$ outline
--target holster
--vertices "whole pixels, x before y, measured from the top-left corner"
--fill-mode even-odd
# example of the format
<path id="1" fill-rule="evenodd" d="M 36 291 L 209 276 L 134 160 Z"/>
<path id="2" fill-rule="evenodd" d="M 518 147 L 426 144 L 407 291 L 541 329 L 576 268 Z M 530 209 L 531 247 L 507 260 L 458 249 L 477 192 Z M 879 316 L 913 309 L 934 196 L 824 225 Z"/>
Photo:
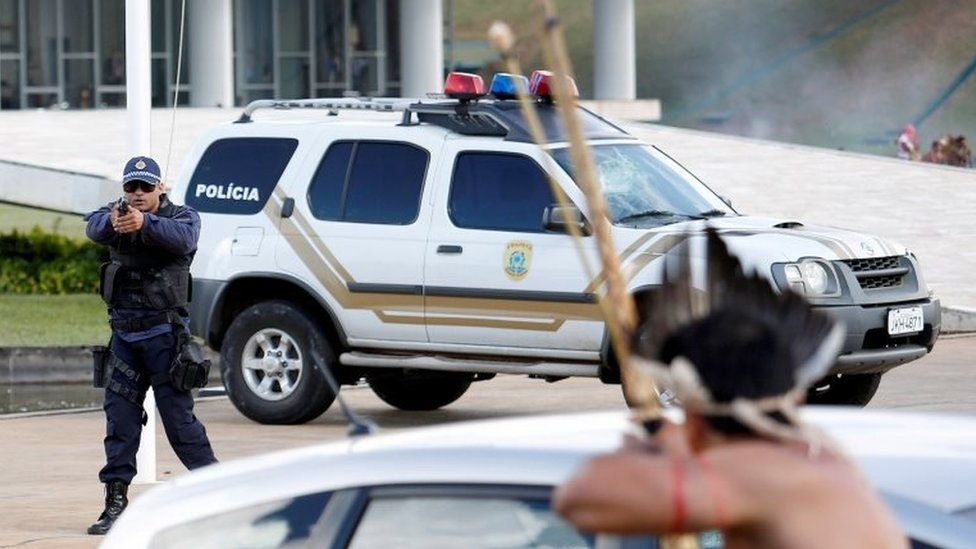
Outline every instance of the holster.
<path id="1" fill-rule="evenodd" d="M 141 376 L 138 372 L 115 356 L 108 347 L 98 346 L 92 348 L 93 364 L 93 385 L 97 388 L 105 388 L 118 394 L 137 405 L 142 405 L 143 393 L 113 379 L 113 371 L 117 370 L 134 385 L 138 385 L 138 381 Z"/>
<path id="2" fill-rule="evenodd" d="M 208 383 L 211 365 L 211 361 L 205 357 L 202 348 L 188 337 L 183 337 L 170 371 L 170 379 L 175 388 L 182 391 L 189 391 L 193 389 L 205 387 Z"/>
<path id="3" fill-rule="evenodd" d="M 113 301 L 115 286 L 115 278 L 121 266 L 119 263 L 111 262 L 105 262 L 100 267 L 100 275 L 99 279 L 100 285 L 100 295 L 105 303 L 111 305 Z"/>
<path id="4" fill-rule="evenodd" d="M 104 388 L 106 384 L 107 375 L 110 375 L 110 371 L 106 371 L 107 369 L 108 358 L 110 354 L 109 348 L 104 346 L 92 346 L 93 370 L 93 387 L 98 388 Z"/>

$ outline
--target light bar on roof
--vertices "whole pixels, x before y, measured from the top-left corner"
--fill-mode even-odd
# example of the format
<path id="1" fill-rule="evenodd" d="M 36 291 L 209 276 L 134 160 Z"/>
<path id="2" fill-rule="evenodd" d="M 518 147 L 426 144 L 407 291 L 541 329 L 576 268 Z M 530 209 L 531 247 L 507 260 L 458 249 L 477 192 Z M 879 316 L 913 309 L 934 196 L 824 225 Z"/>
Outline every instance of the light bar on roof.
<path id="1" fill-rule="evenodd" d="M 500 100 L 514 99 L 518 97 L 519 87 L 528 94 L 529 86 L 529 80 L 523 75 L 507 73 L 497 73 L 493 77 L 489 91 L 489 94 Z"/>
<path id="2" fill-rule="evenodd" d="M 535 70 L 530 77 L 529 90 L 531 94 L 541 99 L 548 101 L 552 101 L 555 95 L 554 82 L 554 76 L 551 71 L 541 70 Z M 579 93 L 575 81 L 570 77 L 566 76 L 569 95 L 574 98 L 579 98 Z"/>
<path id="3" fill-rule="evenodd" d="M 444 87 L 444 94 L 448 97 L 465 101 L 479 98 L 486 95 L 485 85 L 483 80 L 479 75 L 475 74 L 459 72 L 452 72 L 448 74 Z"/>

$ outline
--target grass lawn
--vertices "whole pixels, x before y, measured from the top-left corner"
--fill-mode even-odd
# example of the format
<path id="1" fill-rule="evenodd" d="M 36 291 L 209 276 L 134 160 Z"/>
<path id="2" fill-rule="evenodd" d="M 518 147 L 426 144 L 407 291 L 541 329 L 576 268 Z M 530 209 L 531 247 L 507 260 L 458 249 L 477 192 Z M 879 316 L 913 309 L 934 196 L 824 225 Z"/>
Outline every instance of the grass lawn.
<path id="1" fill-rule="evenodd" d="M 60 346 L 106 344 L 110 334 L 105 306 L 99 296 L 83 294 L 75 295 L 11 295 L 0 295 L 0 347 L 29 346 Z"/>
<path id="2" fill-rule="evenodd" d="M 81 215 L 56 212 L 5 203 L 0 202 L 0 233 L 8 233 L 15 229 L 22 231 L 29 231 L 36 225 L 47 231 L 78 239 L 85 239 L 85 224 Z"/>

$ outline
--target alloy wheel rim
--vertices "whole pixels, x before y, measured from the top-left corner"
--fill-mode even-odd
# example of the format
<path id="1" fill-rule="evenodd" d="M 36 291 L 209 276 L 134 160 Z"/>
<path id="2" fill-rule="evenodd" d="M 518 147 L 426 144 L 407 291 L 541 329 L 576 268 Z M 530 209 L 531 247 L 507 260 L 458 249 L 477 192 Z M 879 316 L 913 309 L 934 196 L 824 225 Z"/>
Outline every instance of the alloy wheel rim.
<path id="1" fill-rule="evenodd" d="M 252 335 L 245 344 L 241 357 L 241 368 L 245 382 L 249 390 L 261 399 L 268 401 L 278 401 L 288 397 L 297 389 L 304 370 L 303 354 L 296 340 L 285 331 L 275 328 L 264 328 Z"/>

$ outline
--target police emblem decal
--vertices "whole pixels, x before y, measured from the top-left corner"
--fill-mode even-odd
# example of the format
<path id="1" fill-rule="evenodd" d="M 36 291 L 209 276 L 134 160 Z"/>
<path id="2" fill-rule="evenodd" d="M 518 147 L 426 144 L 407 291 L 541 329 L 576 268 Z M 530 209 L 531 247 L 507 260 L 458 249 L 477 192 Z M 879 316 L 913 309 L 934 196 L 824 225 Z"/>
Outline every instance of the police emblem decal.
<path id="1" fill-rule="evenodd" d="M 503 267 L 506 275 L 512 280 L 519 281 L 525 278 L 528 274 L 531 266 L 532 254 L 532 242 L 518 240 L 509 242 L 506 246 L 503 256 Z"/>
<path id="2" fill-rule="evenodd" d="M 146 168 L 146 163 L 142 160 L 136 161 L 135 168 L 141 170 Z"/>

